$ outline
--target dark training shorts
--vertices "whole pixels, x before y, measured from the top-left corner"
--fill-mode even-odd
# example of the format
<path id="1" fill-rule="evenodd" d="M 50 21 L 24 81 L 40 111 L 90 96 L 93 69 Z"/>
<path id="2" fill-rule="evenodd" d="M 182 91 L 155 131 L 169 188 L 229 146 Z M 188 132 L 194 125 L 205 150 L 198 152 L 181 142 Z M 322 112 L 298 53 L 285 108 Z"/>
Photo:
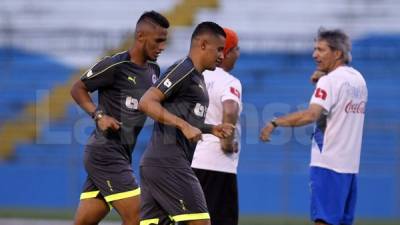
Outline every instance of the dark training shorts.
<path id="1" fill-rule="evenodd" d="M 237 178 L 236 174 L 223 172 L 199 169 L 193 169 L 200 182 L 205 195 L 208 208 L 211 218 L 211 224 L 222 225 L 237 225 L 238 223 L 239 208 L 238 203 L 238 197 Z"/>
<path id="2" fill-rule="evenodd" d="M 142 192 L 141 195 L 141 210 L 140 214 L 141 220 L 140 225 L 158 224 L 162 225 L 171 224 L 171 221 L 175 222 L 208 219 L 210 219 L 206 204 L 205 198 L 199 181 L 190 167 L 186 168 L 172 168 L 145 166 L 141 166 L 140 171 Z"/>
<path id="3" fill-rule="evenodd" d="M 135 179 L 132 167 L 128 159 L 125 159 L 122 155 L 114 154 L 109 154 L 107 155 L 94 153 L 94 151 L 100 152 L 100 150 L 93 149 L 86 147 L 84 158 L 84 163 L 86 171 L 88 175 L 83 188 L 83 191 L 80 197 L 81 200 L 96 197 L 100 194 L 104 198 L 106 202 L 110 202 L 140 195 L 140 189 Z"/>

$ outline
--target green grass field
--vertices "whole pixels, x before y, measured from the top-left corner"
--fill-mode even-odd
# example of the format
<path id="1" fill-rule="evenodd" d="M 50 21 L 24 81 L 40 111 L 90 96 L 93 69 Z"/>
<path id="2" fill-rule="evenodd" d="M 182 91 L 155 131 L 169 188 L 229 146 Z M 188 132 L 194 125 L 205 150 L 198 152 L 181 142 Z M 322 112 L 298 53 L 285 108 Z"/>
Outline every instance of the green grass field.
<path id="1" fill-rule="evenodd" d="M 72 220 L 74 212 L 70 210 L 63 210 L 45 209 L 35 210 L 27 209 L 23 210 L 19 209 L 0 209 L 0 218 L 15 218 L 48 219 Z M 289 216 L 270 216 L 248 215 L 241 215 L 240 221 L 239 225 L 308 225 L 313 224 L 306 217 L 300 218 Z M 400 225 L 400 220 L 375 220 L 358 218 L 356 221 L 355 225 Z M 118 221 L 119 218 L 115 211 L 114 211 L 107 216 L 106 220 L 114 221 Z"/>

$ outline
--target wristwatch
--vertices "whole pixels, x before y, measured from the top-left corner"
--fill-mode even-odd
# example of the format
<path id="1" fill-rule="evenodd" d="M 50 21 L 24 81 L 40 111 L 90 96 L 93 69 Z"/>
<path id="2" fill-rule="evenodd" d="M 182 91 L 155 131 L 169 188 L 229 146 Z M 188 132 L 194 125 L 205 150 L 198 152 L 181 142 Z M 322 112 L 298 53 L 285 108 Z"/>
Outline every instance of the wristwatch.
<path id="1" fill-rule="evenodd" d="M 273 126 L 274 128 L 278 127 L 278 124 L 276 122 L 277 118 L 273 118 L 270 122 Z"/>
<path id="2" fill-rule="evenodd" d="M 96 110 L 93 114 L 92 118 L 97 122 L 99 120 L 104 117 L 105 114 L 104 113 L 102 110 Z"/>

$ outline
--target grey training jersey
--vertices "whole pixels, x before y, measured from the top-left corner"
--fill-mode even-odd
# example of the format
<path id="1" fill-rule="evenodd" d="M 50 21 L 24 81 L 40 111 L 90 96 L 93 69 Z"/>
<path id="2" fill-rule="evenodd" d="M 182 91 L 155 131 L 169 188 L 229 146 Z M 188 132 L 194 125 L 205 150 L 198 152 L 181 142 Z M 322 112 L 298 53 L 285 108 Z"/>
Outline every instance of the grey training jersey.
<path id="1" fill-rule="evenodd" d="M 93 154 L 103 154 L 107 157 L 107 154 L 115 154 L 115 151 L 119 152 L 125 158 L 131 162 L 132 152 L 136 143 L 136 139 L 146 120 L 146 115 L 138 110 L 138 102 L 147 89 L 155 83 L 159 75 L 160 71 L 159 66 L 153 62 L 148 62 L 146 66 L 142 67 L 135 64 L 130 61 L 130 56 L 127 51 L 103 59 L 92 67 L 89 71 L 84 74 L 81 79 L 91 93 L 97 89 L 99 98 L 98 109 L 102 110 L 108 115 L 113 117 L 118 121 L 122 122 L 121 129 L 117 131 L 108 131 L 103 133 L 97 129 L 93 132 L 87 145 L 91 149 L 95 149 Z"/>
<path id="2" fill-rule="evenodd" d="M 209 102 L 207 91 L 203 76 L 195 70 L 194 66 L 190 58 L 188 57 L 177 62 L 169 68 L 157 82 L 154 86 L 160 90 L 165 96 L 165 100 L 161 103 L 169 112 L 183 119 L 193 126 L 200 128 L 204 123 L 206 112 Z M 175 168 L 190 167 L 191 160 L 197 143 L 191 142 L 187 140 L 181 131 L 174 127 L 157 122 L 155 122 L 151 140 L 142 158 L 141 165 L 146 166 L 175 167 Z"/>

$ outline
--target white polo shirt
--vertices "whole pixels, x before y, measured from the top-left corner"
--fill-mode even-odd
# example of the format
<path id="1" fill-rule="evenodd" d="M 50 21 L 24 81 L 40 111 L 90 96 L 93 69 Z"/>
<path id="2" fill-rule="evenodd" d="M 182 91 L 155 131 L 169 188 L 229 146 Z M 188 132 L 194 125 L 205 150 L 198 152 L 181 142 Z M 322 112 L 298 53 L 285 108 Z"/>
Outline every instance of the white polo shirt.
<path id="1" fill-rule="evenodd" d="M 209 105 L 206 116 L 205 123 L 216 125 L 222 123 L 223 115 L 223 110 L 222 103 L 227 100 L 235 100 L 239 105 L 239 115 L 242 109 L 242 100 L 241 102 L 242 88 L 239 80 L 222 69 L 217 67 L 215 71 L 206 71 L 203 73 L 209 97 Z M 237 172 L 239 153 L 229 153 L 227 154 L 222 151 L 219 138 L 216 137 L 210 134 L 203 134 L 203 140 L 198 142 L 194 155 L 192 163 L 192 167 L 195 168 L 236 174 Z M 240 122 L 238 121 L 236 125 L 235 138 L 239 145 L 239 151 L 240 149 Z"/>
<path id="2" fill-rule="evenodd" d="M 312 149 L 310 166 L 316 166 L 326 168 L 341 173 L 358 173 L 359 169 L 361 148 L 365 111 L 368 95 L 366 83 L 362 75 L 356 69 L 346 66 L 341 66 L 320 79 L 317 84 L 313 95 L 309 104 L 317 104 L 321 106 L 326 110 L 325 115 L 317 121 L 312 141 Z"/>

